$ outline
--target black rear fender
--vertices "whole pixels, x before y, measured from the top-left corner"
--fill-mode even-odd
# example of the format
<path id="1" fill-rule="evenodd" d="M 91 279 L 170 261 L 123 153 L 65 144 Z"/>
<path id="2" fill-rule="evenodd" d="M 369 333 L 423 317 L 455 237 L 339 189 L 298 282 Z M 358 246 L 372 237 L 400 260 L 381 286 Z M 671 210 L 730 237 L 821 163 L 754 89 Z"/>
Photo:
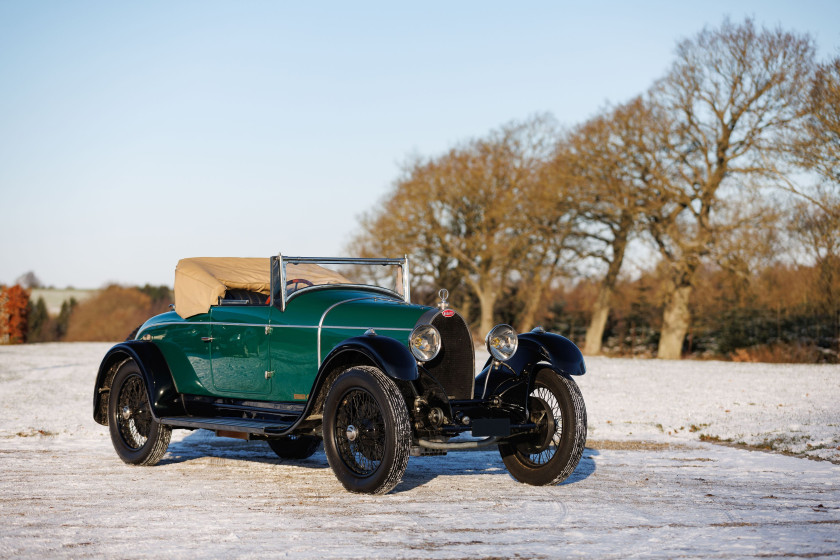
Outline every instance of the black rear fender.
<path id="1" fill-rule="evenodd" d="M 161 352 L 153 343 L 137 340 L 133 340 L 118 344 L 111 348 L 101 362 L 96 380 L 93 399 L 93 417 L 96 422 L 103 425 L 108 425 L 107 412 L 111 385 L 118 369 L 126 360 L 134 360 L 145 380 L 153 416 L 157 418 L 165 416 L 177 416 L 186 414 L 182 401 L 175 387 L 170 370 Z"/>

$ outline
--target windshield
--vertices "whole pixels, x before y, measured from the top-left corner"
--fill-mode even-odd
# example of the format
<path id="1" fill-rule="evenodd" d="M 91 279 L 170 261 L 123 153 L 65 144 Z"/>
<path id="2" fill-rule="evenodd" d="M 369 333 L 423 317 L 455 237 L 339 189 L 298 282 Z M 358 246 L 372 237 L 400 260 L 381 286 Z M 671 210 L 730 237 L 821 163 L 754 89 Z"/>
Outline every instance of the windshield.
<path id="1" fill-rule="evenodd" d="M 397 259 L 362 259 L 342 258 L 286 257 L 281 255 L 272 259 L 272 280 L 275 286 L 275 301 L 282 301 L 283 305 L 293 293 L 314 286 L 336 284 L 371 286 L 389 291 L 407 302 L 409 301 L 408 264 L 407 258 Z"/>

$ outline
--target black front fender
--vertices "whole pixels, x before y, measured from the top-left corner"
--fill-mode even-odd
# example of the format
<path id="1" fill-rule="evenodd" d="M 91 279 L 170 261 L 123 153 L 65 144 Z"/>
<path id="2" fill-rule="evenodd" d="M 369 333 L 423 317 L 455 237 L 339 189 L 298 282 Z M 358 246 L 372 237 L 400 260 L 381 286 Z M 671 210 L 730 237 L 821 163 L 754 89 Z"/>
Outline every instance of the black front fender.
<path id="1" fill-rule="evenodd" d="M 531 332 L 519 335 L 520 346 L 523 340 L 532 343 L 537 347 L 537 351 L 543 360 L 549 363 L 562 372 L 568 375 L 583 375 L 586 371 L 584 358 L 579 348 L 570 340 L 560 335 L 547 332 Z M 526 344 L 534 352 L 532 344 Z M 523 356 L 519 359 L 531 360 Z M 517 358 L 516 354 L 513 359 Z"/>
<path id="2" fill-rule="evenodd" d="M 153 416 L 157 418 L 165 416 L 174 416 L 187 414 L 176 388 L 169 368 L 161 352 L 153 343 L 137 340 L 133 340 L 118 344 L 111 348 L 101 362 L 95 384 L 93 399 L 93 416 L 95 421 L 103 425 L 108 425 L 107 406 L 111 384 L 119 366 L 128 359 L 134 360 L 145 380 Z"/>
<path id="3" fill-rule="evenodd" d="M 583 375 L 586 370 L 583 355 L 576 345 L 568 339 L 559 335 L 547 332 L 539 333 L 532 332 L 519 335 L 519 343 L 516 353 L 506 362 L 496 364 L 491 357 L 475 381 L 475 398 L 483 398 L 504 391 L 513 386 L 529 380 L 546 364 L 560 375 Z"/>
<path id="4" fill-rule="evenodd" d="M 323 361 L 319 370 L 319 376 L 323 373 L 333 369 L 333 365 L 342 361 L 347 353 L 359 353 L 363 355 L 386 375 L 396 380 L 407 381 L 414 381 L 419 377 L 417 362 L 405 345 L 392 338 L 384 336 L 375 335 L 349 338 L 333 349 Z"/>
<path id="5" fill-rule="evenodd" d="M 315 397 L 309 399 L 301 418 L 305 418 L 311 414 L 317 414 L 322 408 L 331 383 L 344 371 L 348 368 L 360 365 L 370 365 L 376 367 L 393 380 L 410 382 L 418 379 L 419 375 L 417 364 L 407 347 L 390 337 L 376 335 L 374 336 L 362 336 L 346 339 L 329 353 L 320 365 L 311 393 Z"/>

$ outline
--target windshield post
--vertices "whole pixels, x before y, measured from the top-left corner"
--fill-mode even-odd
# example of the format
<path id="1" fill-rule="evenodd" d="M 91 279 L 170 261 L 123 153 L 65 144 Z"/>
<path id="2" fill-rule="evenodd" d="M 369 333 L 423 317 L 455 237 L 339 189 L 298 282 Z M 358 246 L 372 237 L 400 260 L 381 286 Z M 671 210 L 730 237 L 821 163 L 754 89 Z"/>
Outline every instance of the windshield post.
<path id="1" fill-rule="evenodd" d="M 281 312 L 285 312 L 286 300 L 286 263 L 283 259 L 282 253 L 279 253 L 277 257 L 279 264 L 279 294 L 280 308 Z"/>
<path id="2" fill-rule="evenodd" d="M 403 295 L 406 303 L 410 303 L 410 291 L 409 268 L 409 262 L 408 255 L 405 253 L 402 265 Z"/>

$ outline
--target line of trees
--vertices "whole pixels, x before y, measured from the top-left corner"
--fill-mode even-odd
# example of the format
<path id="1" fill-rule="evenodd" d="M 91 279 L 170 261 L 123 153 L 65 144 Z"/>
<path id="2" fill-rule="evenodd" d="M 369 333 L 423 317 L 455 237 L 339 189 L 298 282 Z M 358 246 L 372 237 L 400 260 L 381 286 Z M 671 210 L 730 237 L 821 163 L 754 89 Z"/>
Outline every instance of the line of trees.
<path id="1" fill-rule="evenodd" d="M 116 285 L 106 286 L 93 297 L 79 303 L 73 298 L 63 301 L 58 316 L 50 316 L 43 296 L 33 301 L 30 296 L 31 291 L 26 282 L 19 282 L 11 286 L 0 286 L 0 344 L 13 344 L 37 342 L 76 341 L 123 341 L 128 334 L 150 317 L 166 311 L 173 300 L 173 294 L 167 286 L 128 287 Z"/>
<path id="2" fill-rule="evenodd" d="M 711 275 L 738 280 L 717 287 L 742 294 L 760 289 L 759 279 L 768 269 L 794 271 L 810 280 L 797 286 L 820 304 L 815 312 L 833 333 L 834 360 L 840 332 L 840 57 L 818 65 L 812 38 L 778 29 L 760 28 L 750 19 L 738 24 L 726 21 L 678 44 L 673 65 L 643 94 L 563 131 L 549 114 L 503 125 L 482 138 L 467 141 L 438 156 L 411 158 L 381 204 L 364 216 L 350 250 L 361 255 L 411 254 L 418 279 L 414 290 L 431 301 L 438 285 L 448 287 L 454 301 L 484 333 L 501 318 L 512 322 L 521 331 L 552 318 L 559 294 L 585 285 L 585 352 L 600 353 L 613 314 L 617 292 L 643 280 L 656 285 L 655 301 L 647 303 L 662 313 L 657 320 L 646 319 L 646 329 L 655 328 L 656 356 L 679 359 L 695 342 L 695 331 L 709 292 L 697 293 Z M 634 279 L 622 274 L 629 254 L 648 263 Z"/>

